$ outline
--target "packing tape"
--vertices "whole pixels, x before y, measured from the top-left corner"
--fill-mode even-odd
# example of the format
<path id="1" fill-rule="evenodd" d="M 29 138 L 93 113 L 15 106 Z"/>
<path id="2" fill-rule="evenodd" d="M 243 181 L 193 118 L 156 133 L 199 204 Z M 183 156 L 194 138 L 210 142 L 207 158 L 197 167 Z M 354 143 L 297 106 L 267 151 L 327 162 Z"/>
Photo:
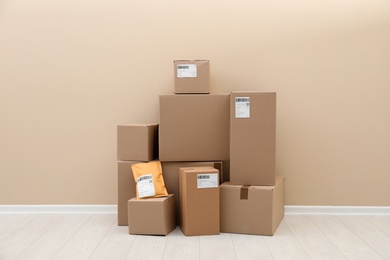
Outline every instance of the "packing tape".
<path id="1" fill-rule="evenodd" d="M 240 190 L 240 200 L 248 200 L 248 196 L 249 190 L 250 185 L 243 185 Z"/>

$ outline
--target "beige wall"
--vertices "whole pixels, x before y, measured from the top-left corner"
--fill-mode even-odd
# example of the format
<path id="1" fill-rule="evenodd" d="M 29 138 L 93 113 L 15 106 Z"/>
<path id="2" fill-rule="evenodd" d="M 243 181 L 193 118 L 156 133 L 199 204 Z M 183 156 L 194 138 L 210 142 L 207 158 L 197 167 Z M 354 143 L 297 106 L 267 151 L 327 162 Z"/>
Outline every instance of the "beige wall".
<path id="1" fill-rule="evenodd" d="M 158 95 L 173 93 L 172 60 L 177 59 L 209 59 L 211 64 L 211 88 L 213 93 L 243 90 L 276 91 L 278 95 L 277 120 L 277 173 L 286 177 L 286 202 L 290 205 L 390 205 L 390 4 L 385 0 L 255 1 L 216 0 L 186 1 L 162 1 L 120 0 L 112 1 L 62 0 L 58 1 L 42 0 L 2 0 L 0 7 L 0 204 L 116 204 L 116 124 L 158 122 Z"/>

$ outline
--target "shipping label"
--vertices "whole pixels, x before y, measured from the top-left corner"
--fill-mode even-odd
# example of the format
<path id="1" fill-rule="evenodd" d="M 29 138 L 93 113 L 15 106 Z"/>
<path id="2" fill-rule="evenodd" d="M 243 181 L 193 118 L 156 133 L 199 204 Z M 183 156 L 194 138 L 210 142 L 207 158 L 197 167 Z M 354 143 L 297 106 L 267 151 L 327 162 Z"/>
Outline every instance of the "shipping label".
<path id="1" fill-rule="evenodd" d="M 196 78 L 197 76 L 197 68 L 196 64 L 178 64 L 177 67 L 177 77 L 180 78 Z"/>
<path id="2" fill-rule="evenodd" d="M 148 175 L 143 175 L 137 179 L 138 197 L 141 198 L 153 196 L 155 195 L 155 191 L 152 174 L 146 174 Z"/>
<path id="3" fill-rule="evenodd" d="M 197 174 L 197 188 L 214 188 L 220 186 L 218 185 L 219 181 L 218 178 L 218 174 L 212 173 L 214 174 L 209 173 L 211 174 Z"/>
<path id="4" fill-rule="evenodd" d="M 236 97 L 235 100 L 235 118 L 250 118 L 250 97 Z"/>

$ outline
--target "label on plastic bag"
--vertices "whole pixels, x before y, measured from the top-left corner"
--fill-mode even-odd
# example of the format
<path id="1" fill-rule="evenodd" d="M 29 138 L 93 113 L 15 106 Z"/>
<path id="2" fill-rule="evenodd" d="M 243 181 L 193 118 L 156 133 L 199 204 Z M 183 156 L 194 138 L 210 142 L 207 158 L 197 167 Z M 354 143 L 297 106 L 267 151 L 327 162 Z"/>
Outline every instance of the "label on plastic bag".
<path id="1" fill-rule="evenodd" d="M 197 68 L 196 64 L 178 64 L 177 67 L 177 77 L 180 78 L 193 78 L 197 77 Z"/>
<path id="2" fill-rule="evenodd" d="M 152 174 L 148 174 L 142 176 L 137 179 L 137 183 L 138 191 L 139 198 L 149 197 L 151 196 L 155 196 L 155 192 Z"/>
<path id="3" fill-rule="evenodd" d="M 250 97 L 236 97 L 235 100 L 235 118 L 250 118 Z"/>
<path id="4" fill-rule="evenodd" d="M 214 188 L 219 186 L 218 183 L 218 174 L 197 174 L 197 188 Z"/>

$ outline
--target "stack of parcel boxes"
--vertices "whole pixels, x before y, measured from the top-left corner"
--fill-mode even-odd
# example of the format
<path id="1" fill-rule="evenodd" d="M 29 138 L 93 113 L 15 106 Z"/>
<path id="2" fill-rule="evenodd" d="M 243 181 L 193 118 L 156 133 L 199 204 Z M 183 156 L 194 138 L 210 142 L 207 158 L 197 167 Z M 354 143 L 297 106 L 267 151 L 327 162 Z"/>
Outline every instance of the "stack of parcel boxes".
<path id="1" fill-rule="evenodd" d="M 185 235 L 211 235 L 223 232 L 265 235 L 272 235 L 284 216 L 284 177 L 275 176 L 275 138 L 276 116 L 276 94 L 263 92 L 233 92 L 229 94 L 209 94 L 209 61 L 174 61 L 175 81 L 175 95 L 160 95 L 160 124 L 126 125 L 118 125 L 118 225 L 129 225 L 129 233 L 148 234 L 142 224 L 136 224 L 142 231 L 132 231 L 131 215 L 145 215 L 149 212 L 132 212 L 129 208 L 128 201 L 135 196 L 135 183 L 131 170 L 131 164 L 156 160 L 161 162 L 165 185 L 175 202 L 175 218 Z M 165 226 L 165 232 L 149 232 L 149 234 L 164 234 L 169 233 Z"/>

